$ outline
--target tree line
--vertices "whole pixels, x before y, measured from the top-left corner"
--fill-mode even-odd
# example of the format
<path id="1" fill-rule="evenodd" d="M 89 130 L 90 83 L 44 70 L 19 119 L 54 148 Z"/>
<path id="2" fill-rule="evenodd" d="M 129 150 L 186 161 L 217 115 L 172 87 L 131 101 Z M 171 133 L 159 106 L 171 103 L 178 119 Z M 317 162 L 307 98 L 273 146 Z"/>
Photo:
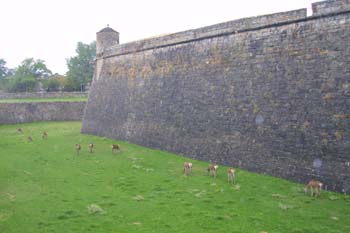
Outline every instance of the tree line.
<path id="1" fill-rule="evenodd" d="M 45 61 L 43 60 L 31 58 L 27 58 L 22 61 L 20 65 L 13 69 L 6 67 L 6 61 L 0 58 L 0 89 L 10 92 L 32 92 L 39 89 L 49 91 L 85 91 L 87 86 L 91 83 L 93 77 L 94 67 L 94 62 L 96 54 L 96 44 L 95 41 L 89 44 L 85 44 L 81 42 L 77 43 L 76 51 L 77 55 L 66 60 L 68 68 L 68 72 L 63 75 L 55 73 L 55 74 L 45 65 Z"/>

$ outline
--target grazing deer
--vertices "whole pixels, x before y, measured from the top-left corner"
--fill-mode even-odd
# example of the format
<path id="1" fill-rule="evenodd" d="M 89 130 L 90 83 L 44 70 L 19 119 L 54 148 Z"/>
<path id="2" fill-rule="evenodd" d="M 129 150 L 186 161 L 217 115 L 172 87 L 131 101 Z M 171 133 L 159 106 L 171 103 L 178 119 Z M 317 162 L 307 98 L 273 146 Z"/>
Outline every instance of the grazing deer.
<path id="1" fill-rule="evenodd" d="M 228 181 L 230 183 L 235 183 L 235 170 L 233 168 L 229 168 L 227 171 Z"/>
<path id="2" fill-rule="evenodd" d="M 111 147 L 112 149 L 112 154 L 115 150 L 118 151 L 120 150 L 120 148 L 117 144 L 113 144 Z"/>
<path id="3" fill-rule="evenodd" d="M 92 153 L 93 152 L 94 144 L 90 143 L 88 147 L 89 147 L 89 152 Z"/>
<path id="4" fill-rule="evenodd" d="M 75 148 L 78 155 L 81 149 L 81 145 L 80 144 L 76 144 L 75 147 Z"/>
<path id="5" fill-rule="evenodd" d="M 192 163 L 188 162 L 184 162 L 183 166 L 183 170 L 185 175 L 188 175 L 192 173 Z"/>
<path id="6" fill-rule="evenodd" d="M 304 189 L 306 195 L 310 189 L 310 195 L 313 196 L 318 196 L 320 193 L 322 189 L 323 183 L 322 183 L 319 181 L 313 179 L 309 181 L 307 185 L 306 185 Z"/>
<path id="7" fill-rule="evenodd" d="M 42 139 L 47 139 L 48 137 L 48 133 L 47 132 L 43 132 L 42 137 Z"/>
<path id="8" fill-rule="evenodd" d="M 209 174 L 214 176 L 216 179 L 218 168 L 219 166 L 215 164 L 211 164 L 209 165 L 207 170 Z"/>
<path id="9" fill-rule="evenodd" d="M 28 136 L 27 139 L 30 143 L 31 142 L 33 141 L 33 138 L 30 136 Z"/>
<path id="10" fill-rule="evenodd" d="M 17 132 L 22 133 L 23 133 L 23 129 L 21 128 L 17 128 Z"/>

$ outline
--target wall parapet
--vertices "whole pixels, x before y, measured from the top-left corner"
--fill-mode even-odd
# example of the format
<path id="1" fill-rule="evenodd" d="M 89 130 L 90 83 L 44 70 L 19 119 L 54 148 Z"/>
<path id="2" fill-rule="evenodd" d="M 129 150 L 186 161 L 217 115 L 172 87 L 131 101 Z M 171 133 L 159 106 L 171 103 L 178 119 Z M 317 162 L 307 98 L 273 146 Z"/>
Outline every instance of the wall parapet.
<path id="1" fill-rule="evenodd" d="M 312 9 L 314 17 L 316 15 L 328 14 L 333 12 L 346 11 L 350 10 L 350 1 L 348 0 L 331 0 L 327 1 L 323 1 L 314 3 L 312 3 Z"/>
<path id="2" fill-rule="evenodd" d="M 254 17 L 245 18 L 222 23 L 217 24 L 196 29 L 189 30 L 158 37 L 150 38 L 118 45 L 110 47 L 104 51 L 103 58 L 106 58 L 112 56 L 116 56 L 130 53 L 167 46 L 176 44 L 189 42 L 192 40 L 204 39 L 210 37 L 214 37 L 223 34 L 237 33 L 241 31 L 245 31 L 251 29 L 265 27 L 273 24 L 291 22 L 298 20 L 305 19 L 307 16 L 307 9 L 302 9 Z"/>
<path id="3" fill-rule="evenodd" d="M 194 41 L 213 37 L 220 36 L 254 30 L 258 30 L 267 27 L 272 27 L 279 25 L 294 23 L 299 21 L 312 20 L 322 17 L 331 16 L 338 13 L 346 13 L 350 11 L 350 0 L 329 0 L 313 3 L 312 6 L 313 15 L 307 18 L 307 10 L 306 8 L 290 11 L 253 17 L 245 18 L 226 22 L 213 25 L 166 35 L 157 37 L 140 40 L 123 44 L 120 44 L 106 48 L 101 56 L 102 59 L 105 58 L 132 53 L 158 48 Z"/>

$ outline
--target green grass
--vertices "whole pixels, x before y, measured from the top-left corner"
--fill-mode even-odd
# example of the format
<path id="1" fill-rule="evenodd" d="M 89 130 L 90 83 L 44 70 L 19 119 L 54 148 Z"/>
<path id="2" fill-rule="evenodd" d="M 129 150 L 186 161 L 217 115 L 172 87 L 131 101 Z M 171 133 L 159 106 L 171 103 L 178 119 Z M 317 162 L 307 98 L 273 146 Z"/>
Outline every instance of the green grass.
<path id="1" fill-rule="evenodd" d="M 0 126 L 0 233 L 47 232 L 216 232 L 258 233 L 263 230 L 272 233 L 345 233 L 350 232 L 350 196 L 325 191 L 318 199 L 303 195 L 303 186 L 280 179 L 248 172 L 238 169 L 236 185 L 227 184 L 224 166 L 219 168 L 218 178 L 208 177 L 206 171 L 207 163 L 194 161 L 193 175 L 186 177 L 182 175 L 182 163 L 190 159 L 162 151 L 149 149 L 124 142 L 117 142 L 122 148 L 121 152 L 112 154 L 110 145 L 116 141 L 100 137 L 79 134 L 81 126 L 80 122 L 40 123 Z M 82 154 L 76 155 L 74 147 L 75 143 L 82 144 Z M 91 142 L 95 144 L 95 151 L 90 155 L 87 146 Z M 49 135 L 47 140 L 40 139 L 43 131 L 47 131 Z M 26 141 L 27 135 L 33 135 L 33 142 Z M 25 132 L 19 133 L 15 130 L 21 126 Z"/>
<path id="2" fill-rule="evenodd" d="M 19 103 L 38 102 L 78 102 L 87 101 L 87 97 L 69 97 L 65 98 L 30 98 L 12 99 L 0 99 L 0 103 Z"/>

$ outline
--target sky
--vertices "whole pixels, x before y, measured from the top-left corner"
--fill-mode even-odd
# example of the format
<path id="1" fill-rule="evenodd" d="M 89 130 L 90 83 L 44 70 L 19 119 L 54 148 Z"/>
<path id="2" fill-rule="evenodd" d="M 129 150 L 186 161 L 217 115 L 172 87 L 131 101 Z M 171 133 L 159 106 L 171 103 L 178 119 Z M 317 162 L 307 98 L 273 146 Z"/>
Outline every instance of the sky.
<path id="1" fill-rule="evenodd" d="M 67 72 L 66 59 L 76 55 L 75 49 L 78 42 L 89 43 L 95 40 L 97 32 L 108 25 L 120 33 L 120 43 L 125 43 L 158 35 L 172 33 L 220 23 L 236 19 L 304 8 L 308 8 L 308 15 L 311 15 L 311 3 L 318 0 L 190 0 L 177 0 L 173 1 L 163 0 L 69 0 L 2 0 L 0 6 L 0 58 L 7 62 L 6 67 L 15 68 L 26 58 L 31 58 L 44 60 L 47 67 L 55 73 L 63 74 Z"/>

